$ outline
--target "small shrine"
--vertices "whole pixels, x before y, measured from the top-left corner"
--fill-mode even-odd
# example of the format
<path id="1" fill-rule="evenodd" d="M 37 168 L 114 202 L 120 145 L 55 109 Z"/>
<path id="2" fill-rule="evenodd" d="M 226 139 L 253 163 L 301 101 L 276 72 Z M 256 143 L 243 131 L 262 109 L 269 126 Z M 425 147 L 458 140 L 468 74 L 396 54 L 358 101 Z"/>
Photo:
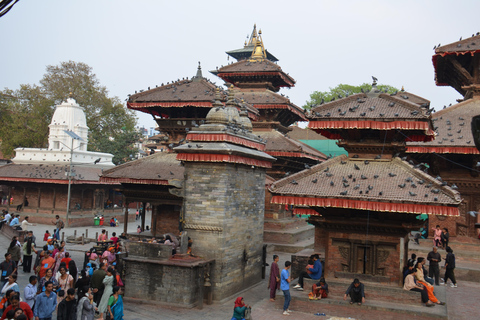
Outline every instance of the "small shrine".
<path id="1" fill-rule="evenodd" d="M 460 194 L 441 181 L 425 173 L 421 165 L 414 165 L 397 156 L 406 150 L 405 141 L 429 141 L 434 139 L 433 125 L 424 99 L 402 92 L 387 94 L 377 89 L 374 81 L 372 91 L 348 96 L 312 108 L 310 117 L 309 128 L 331 139 L 338 139 L 339 146 L 344 147 L 349 154 L 336 157 L 275 182 L 270 187 L 273 203 L 294 206 L 311 215 L 308 221 L 315 225 L 315 251 L 325 253 L 325 276 L 329 278 L 338 277 L 351 278 L 355 277 L 395 285 L 402 284 L 402 269 L 407 260 L 409 232 L 420 227 L 422 222 L 416 219 L 417 214 L 449 216 L 459 216 Z"/>
<path id="2" fill-rule="evenodd" d="M 474 225 L 480 222 L 479 215 L 474 214 L 480 210 L 480 192 L 479 168 L 477 164 L 480 160 L 480 153 L 476 147 L 471 125 L 473 117 L 480 114 L 480 35 L 476 34 L 471 37 L 442 46 L 436 47 L 432 58 L 437 86 L 451 86 L 463 96 L 462 100 L 455 104 L 451 104 L 432 114 L 432 119 L 436 136 L 435 140 L 427 142 L 408 141 L 406 150 L 407 156 L 417 162 L 425 162 L 429 164 L 429 172 L 435 176 L 439 176 L 460 192 L 464 200 L 460 208 L 460 217 L 431 216 L 429 220 L 430 226 L 439 225 L 448 229 L 451 236 L 461 236 L 478 237 L 478 231 Z"/>

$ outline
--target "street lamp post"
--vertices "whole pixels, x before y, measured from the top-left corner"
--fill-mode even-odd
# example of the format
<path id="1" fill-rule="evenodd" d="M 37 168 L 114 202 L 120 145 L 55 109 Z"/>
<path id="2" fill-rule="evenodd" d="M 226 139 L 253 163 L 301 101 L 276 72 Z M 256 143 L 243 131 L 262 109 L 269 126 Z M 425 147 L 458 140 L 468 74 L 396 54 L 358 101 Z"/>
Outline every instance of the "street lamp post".
<path id="1" fill-rule="evenodd" d="M 68 228 L 69 224 L 70 208 L 71 197 L 71 193 L 72 171 L 73 153 L 74 147 L 73 149 L 74 140 L 83 141 L 83 139 L 75 133 L 73 131 L 65 130 L 63 131 L 72 138 L 72 140 L 70 150 L 70 160 L 68 176 L 67 206 L 66 211 L 66 221 L 65 223 Z"/>

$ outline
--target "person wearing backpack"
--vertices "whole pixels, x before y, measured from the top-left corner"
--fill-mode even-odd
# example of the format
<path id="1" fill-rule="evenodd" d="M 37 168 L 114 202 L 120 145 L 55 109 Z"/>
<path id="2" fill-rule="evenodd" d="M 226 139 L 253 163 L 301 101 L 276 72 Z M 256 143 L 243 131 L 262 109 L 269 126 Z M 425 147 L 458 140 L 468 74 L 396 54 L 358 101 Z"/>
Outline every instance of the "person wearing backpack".
<path id="1" fill-rule="evenodd" d="M 52 222 L 56 227 L 54 234 L 54 236 L 58 241 L 60 238 L 60 230 L 64 228 L 65 226 L 64 221 L 60 219 L 59 215 L 56 215 L 56 221 Z"/>

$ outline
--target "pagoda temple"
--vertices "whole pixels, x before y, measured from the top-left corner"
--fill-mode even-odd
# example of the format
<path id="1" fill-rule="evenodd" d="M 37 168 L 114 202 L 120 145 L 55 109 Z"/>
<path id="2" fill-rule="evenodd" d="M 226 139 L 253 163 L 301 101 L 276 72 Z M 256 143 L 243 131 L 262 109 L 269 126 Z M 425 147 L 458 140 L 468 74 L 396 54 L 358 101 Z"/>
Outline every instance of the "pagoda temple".
<path id="1" fill-rule="evenodd" d="M 371 92 L 356 94 L 314 107 L 310 116 L 309 128 L 331 139 L 339 139 L 338 144 L 347 150 L 348 155 L 339 156 L 273 183 L 270 189 L 273 195 L 272 202 L 277 204 L 292 205 L 311 215 L 308 221 L 315 225 L 315 250 L 325 252 L 325 277 L 358 278 L 397 285 L 402 283 L 402 269 L 407 260 L 409 231 L 420 228 L 422 222 L 416 219 L 416 214 L 447 216 L 458 216 L 461 199 L 458 192 L 424 172 L 420 166 L 415 166 L 397 157 L 406 149 L 406 140 L 429 141 L 434 139 L 433 126 L 425 100 L 404 92 L 390 95 L 377 90 L 375 82 Z"/>
<path id="2" fill-rule="evenodd" d="M 440 225 L 442 227 L 447 227 L 451 236 L 478 236 L 474 224 L 480 222 L 479 217 L 468 213 L 480 210 L 480 192 L 479 168 L 477 164 L 480 160 L 480 153 L 476 147 L 471 128 L 472 118 L 480 113 L 480 34 L 436 48 L 432 58 L 437 86 L 451 86 L 464 97 L 459 103 L 445 107 L 441 110 L 432 114 L 435 130 L 437 135 L 434 141 L 423 143 L 413 141 L 407 143 L 407 153 L 409 157 L 419 162 L 429 163 L 431 174 L 440 176 L 444 181 L 454 185 L 462 195 L 464 202 L 460 208 L 460 217 L 430 216 L 430 226 Z"/>

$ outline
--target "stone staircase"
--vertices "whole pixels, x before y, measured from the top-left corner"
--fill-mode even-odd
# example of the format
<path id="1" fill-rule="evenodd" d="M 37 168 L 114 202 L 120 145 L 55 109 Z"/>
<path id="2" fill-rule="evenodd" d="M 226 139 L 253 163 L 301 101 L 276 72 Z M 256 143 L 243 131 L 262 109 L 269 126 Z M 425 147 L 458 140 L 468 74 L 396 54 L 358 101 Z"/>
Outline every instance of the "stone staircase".
<path id="1" fill-rule="evenodd" d="M 309 248 L 313 248 L 314 242 L 314 236 L 315 230 L 314 226 L 310 225 L 303 219 L 295 217 L 290 218 L 274 219 L 265 219 L 264 226 L 264 244 L 268 244 L 268 250 L 271 251 L 293 253 Z"/>
<path id="2" fill-rule="evenodd" d="M 463 237 L 457 237 L 450 240 L 449 245 L 452 249 L 456 259 L 455 276 L 457 280 L 463 281 L 480 282 L 480 240 Z M 413 252 L 419 257 L 427 257 L 428 253 L 432 251 L 433 243 L 431 239 L 420 239 L 420 245 L 414 244 L 411 240 L 409 243 L 409 257 Z M 441 254 L 442 260 L 446 257 L 446 250 L 440 249 L 437 251 Z M 440 265 L 441 267 L 440 274 L 442 278 L 446 269 L 443 268 L 444 263 L 443 261 Z"/>

